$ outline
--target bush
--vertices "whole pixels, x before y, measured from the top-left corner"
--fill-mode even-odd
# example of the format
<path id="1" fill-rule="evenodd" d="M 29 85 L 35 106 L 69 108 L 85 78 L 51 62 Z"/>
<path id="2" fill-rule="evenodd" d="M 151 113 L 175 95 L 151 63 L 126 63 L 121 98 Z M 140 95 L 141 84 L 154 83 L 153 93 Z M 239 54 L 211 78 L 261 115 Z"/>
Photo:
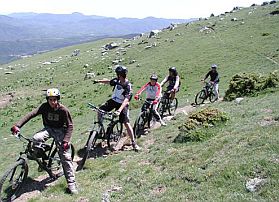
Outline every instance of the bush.
<path id="1" fill-rule="evenodd" d="M 257 95 L 260 91 L 262 91 L 268 88 L 273 88 L 277 86 L 279 79 L 279 77 L 276 71 L 272 72 L 267 75 L 256 74 L 252 73 L 248 74 L 247 73 L 237 74 L 234 76 L 232 78 L 229 85 L 229 89 L 225 92 L 224 101 L 229 101 L 233 100 L 238 97 L 247 96 L 253 96 Z"/>
<path id="2" fill-rule="evenodd" d="M 226 113 L 222 112 L 216 108 L 212 108 L 208 107 L 197 112 L 192 113 L 189 117 L 186 122 L 178 127 L 180 132 L 180 134 L 175 138 L 174 142 L 177 142 L 202 141 L 212 136 L 213 136 L 213 134 L 201 129 L 203 128 L 212 127 L 218 124 L 225 122 L 229 119 Z"/>

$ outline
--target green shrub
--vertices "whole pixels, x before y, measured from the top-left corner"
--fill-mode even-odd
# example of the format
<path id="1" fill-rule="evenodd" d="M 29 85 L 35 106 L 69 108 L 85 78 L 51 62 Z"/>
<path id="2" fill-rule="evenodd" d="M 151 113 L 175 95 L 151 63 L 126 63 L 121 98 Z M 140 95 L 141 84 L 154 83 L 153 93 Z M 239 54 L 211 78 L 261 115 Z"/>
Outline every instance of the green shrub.
<path id="1" fill-rule="evenodd" d="M 279 77 L 276 71 L 273 72 L 268 74 L 269 75 L 265 75 L 250 73 L 251 74 L 245 73 L 237 74 L 233 76 L 230 82 L 228 90 L 225 93 L 224 100 L 226 101 L 230 101 L 238 97 L 247 96 L 254 96 L 258 94 L 259 92 L 264 90 L 268 88 L 274 88 L 278 85 Z"/>
<path id="2" fill-rule="evenodd" d="M 185 142 L 202 141 L 212 136 L 213 136 L 213 134 L 208 132 L 209 131 L 202 130 L 203 128 L 212 127 L 216 125 L 217 124 L 225 122 L 229 119 L 226 113 L 222 112 L 216 108 L 212 108 L 208 107 L 197 112 L 192 113 L 187 120 L 187 121 L 178 127 L 180 132 L 180 134 L 175 138 L 174 142 Z"/>

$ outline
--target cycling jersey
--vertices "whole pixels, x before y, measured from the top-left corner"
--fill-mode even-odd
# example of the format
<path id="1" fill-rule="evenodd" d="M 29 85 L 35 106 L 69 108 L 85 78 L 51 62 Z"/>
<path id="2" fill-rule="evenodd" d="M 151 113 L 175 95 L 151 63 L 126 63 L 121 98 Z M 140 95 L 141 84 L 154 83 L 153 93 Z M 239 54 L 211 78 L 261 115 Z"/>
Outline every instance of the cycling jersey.
<path id="1" fill-rule="evenodd" d="M 180 85 L 180 79 L 178 75 L 174 77 L 170 76 L 166 76 L 165 78 L 161 83 L 161 85 L 164 85 L 167 81 L 169 84 L 167 88 L 167 89 L 171 89 L 169 90 L 173 89 L 178 90 Z"/>
<path id="2" fill-rule="evenodd" d="M 219 82 L 219 75 L 217 71 L 214 71 L 210 70 L 206 75 L 204 79 L 205 81 L 210 75 L 210 81 L 217 83 Z"/>
<path id="3" fill-rule="evenodd" d="M 161 96 L 161 87 L 159 83 L 157 81 L 153 87 L 149 81 L 148 83 L 147 83 L 143 86 L 141 88 L 137 93 L 137 94 L 141 94 L 144 91 L 146 91 L 146 99 L 151 99 L 155 100 L 156 99 L 158 100 Z"/>
<path id="4" fill-rule="evenodd" d="M 29 113 L 18 122 L 15 124 L 20 128 L 26 124 L 29 120 L 38 115 L 42 115 L 43 123 L 44 127 L 57 128 L 65 128 L 65 134 L 64 141 L 69 142 L 71 138 L 73 130 L 73 124 L 71 116 L 69 110 L 63 105 L 59 103 L 59 105 L 58 109 L 52 109 L 48 102 L 47 102 L 45 103 L 44 103 L 36 109 Z"/>
<path id="5" fill-rule="evenodd" d="M 120 84 L 122 83 L 116 78 L 110 81 L 110 85 L 113 86 L 114 86 L 114 88 L 112 96 L 112 100 L 113 100 L 118 103 L 123 103 L 124 99 L 126 98 L 130 100 L 132 96 L 132 88 L 131 84 L 127 79 L 124 84 Z"/>

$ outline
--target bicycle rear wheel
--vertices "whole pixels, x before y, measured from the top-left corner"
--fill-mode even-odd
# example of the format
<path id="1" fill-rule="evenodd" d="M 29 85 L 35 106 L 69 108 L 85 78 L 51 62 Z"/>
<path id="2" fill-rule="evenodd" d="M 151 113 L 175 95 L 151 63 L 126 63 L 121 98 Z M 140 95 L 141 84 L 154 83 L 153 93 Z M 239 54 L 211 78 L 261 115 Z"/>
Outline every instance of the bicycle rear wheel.
<path id="1" fill-rule="evenodd" d="M 211 103 L 215 102 L 218 98 L 215 93 L 216 92 L 212 91 L 209 96 L 209 99 Z"/>
<path id="2" fill-rule="evenodd" d="M 90 153 L 90 152 L 94 147 L 96 143 L 98 135 L 98 132 L 96 131 L 91 131 L 88 139 L 87 142 L 84 154 L 82 159 L 79 163 L 78 168 L 77 166 L 77 171 L 81 170 L 82 169 L 83 169 L 85 163 Z"/>
<path id="3" fill-rule="evenodd" d="M 109 135 L 108 136 L 107 143 L 109 148 L 112 148 L 116 146 L 120 140 L 122 136 L 123 126 L 124 125 L 117 120 L 111 128 L 108 128 L 108 131 L 107 131 Z"/>
<path id="4" fill-rule="evenodd" d="M 138 138 L 143 134 L 144 134 L 145 125 L 146 123 L 145 112 L 141 112 L 135 122 L 134 127 L 134 134 L 136 138 Z"/>
<path id="5" fill-rule="evenodd" d="M 197 106 L 198 105 L 203 104 L 203 103 L 206 98 L 206 94 L 205 90 L 200 90 L 202 91 L 198 92 L 195 98 L 195 102 Z"/>
<path id="6" fill-rule="evenodd" d="M 19 192 L 28 174 L 28 166 L 25 160 L 24 159 L 20 159 L 8 170 L 5 173 L 1 178 L 0 181 L 0 201 L 11 201 L 18 197 L 19 196 Z"/>
<path id="7" fill-rule="evenodd" d="M 169 104 L 168 107 L 169 105 L 168 109 L 169 115 L 174 115 L 176 110 L 178 106 L 178 102 L 177 98 L 175 98 L 172 100 L 172 104 L 171 102 L 170 104 L 171 100 L 169 100 Z"/>

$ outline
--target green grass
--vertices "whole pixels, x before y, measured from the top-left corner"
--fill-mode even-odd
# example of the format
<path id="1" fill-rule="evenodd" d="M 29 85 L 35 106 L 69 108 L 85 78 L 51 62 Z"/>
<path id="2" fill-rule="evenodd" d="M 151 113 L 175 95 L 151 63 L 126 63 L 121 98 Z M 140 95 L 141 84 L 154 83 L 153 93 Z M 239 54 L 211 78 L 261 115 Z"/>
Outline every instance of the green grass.
<path id="1" fill-rule="evenodd" d="M 268 6 L 243 9 L 237 12 L 228 14 L 222 19 L 216 17 L 186 25 L 181 23 L 176 30 L 160 32 L 158 38 L 146 39 L 148 44 L 139 44 L 143 39 L 130 40 L 123 44 L 123 39 L 110 39 L 66 48 L 17 61 L 1 66 L 0 96 L 14 91 L 15 97 L 12 103 L 0 111 L 0 132 L 3 138 L 0 143 L 1 173 L 3 173 L 16 158 L 18 153 L 22 150 L 22 144 L 9 134 L 10 128 L 19 118 L 44 101 L 43 90 L 55 86 L 60 87 L 62 94 L 62 101 L 71 111 L 75 126 L 72 142 L 79 151 L 84 145 L 88 136 L 80 134 L 88 129 L 95 114 L 86 107 L 87 101 L 99 105 L 111 96 L 111 87 L 102 85 L 93 85 L 92 80 L 84 80 L 85 73 L 93 71 L 97 74 L 97 78 L 111 78 L 115 74 L 110 68 L 114 59 L 122 59 L 129 70 L 129 77 L 136 92 L 148 79 L 151 73 L 156 72 L 161 80 L 167 73 L 168 66 L 176 66 L 182 78 L 182 88 L 178 94 L 179 106 L 189 105 L 202 86 L 199 82 L 208 71 L 212 63 L 218 64 L 221 77 L 220 88 L 222 97 L 233 75 L 243 72 L 268 73 L 278 69 L 279 57 L 278 16 L 271 16 L 267 14 L 279 7 L 278 3 Z M 139 139 L 139 144 L 145 149 L 139 153 L 125 151 L 103 158 L 91 159 L 86 162 L 87 169 L 76 174 L 76 178 L 80 189 L 80 195 L 70 196 L 64 193 L 66 183 L 64 178 L 59 179 L 56 185 L 47 189 L 30 201 L 77 201 L 83 198 L 92 201 L 101 201 L 105 192 L 115 187 L 122 187 L 117 191 L 108 192 L 111 201 L 243 201 L 278 201 L 278 158 L 278 121 L 270 125 L 262 126 L 263 120 L 278 119 L 278 102 L 279 91 L 276 89 L 256 97 L 246 97 L 239 106 L 232 102 L 219 102 L 211 105 L 227 113 L 230 119 L 226 124 L 216 127 L 201 129 L 202 133 L 214 134 L 210 138 L 200 142 L 174 143 L 175 138 L 179 135 L 178 126 L 187 121 L 187 116 L 180 114 L 165 127 L 153 131 L 145 138 Z M 247 180 L 256 177 L 267 178 L 267 182 L 258 192 L 252 193 L 246 191 L 245 184 Z M 125 54 L 118 50 L 111 50 L 106 56 L 101 56 L 101 47 L 110 41 L 118 41 L 122 47 L 131 43 Z M 35 118 L 22 129 L 23 134 L 31 135 L 42 127 L 40 118 Z M 133 121 L 138 113 L 138 102 L 132 100 L 131 116 Z M 199 32 L 200 28 L 214 25 L 215 31 L 207 34 Z M 30 177 L 38 177 L 35 164 L 30 165 Z M 78 48 L 82 51 L 78 57 L 70 57 L 73 50 Z M 50 65 L 41 65 L 44 61 L 61 60 Z M 157 46 L 150 49 L 143 48 L 155 42 Z M 241 20 L 234 22 L 230 20 L 235 17 Z M 3 74 L 11 70 L 14 74 Z M 137 60 L 133 65 L 129 62 L 133 60 Z M 86 63 L 89 67 L 85 68 Z"/>

